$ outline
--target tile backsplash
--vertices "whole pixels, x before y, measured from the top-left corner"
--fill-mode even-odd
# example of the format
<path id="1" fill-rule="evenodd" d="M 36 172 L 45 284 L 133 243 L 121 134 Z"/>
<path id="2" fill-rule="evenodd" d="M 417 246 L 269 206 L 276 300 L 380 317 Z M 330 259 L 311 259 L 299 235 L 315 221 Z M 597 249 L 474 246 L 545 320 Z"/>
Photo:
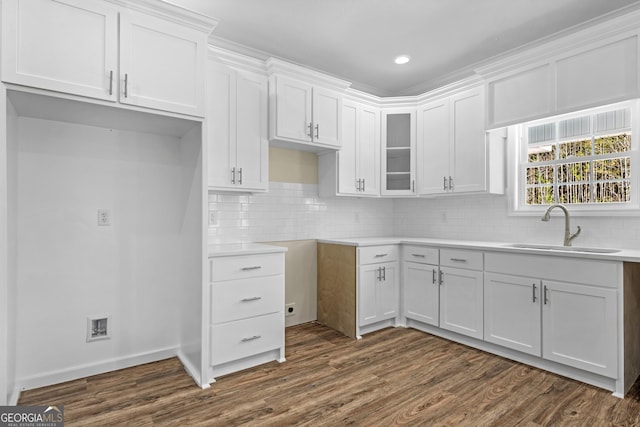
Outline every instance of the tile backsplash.
<path id="1" fill-rule="evenodd" d="M 393 200 L 342 197 L 318 198 L 318 185 L 310 184 L 270 182 L 268 193 L 240 194 L 209 192 L 209 243 L 254 242 L 349 237 L 382 236 L 393 234 Z"/>
<path id="2" fill-rule="evenodd" d="M 209 229 L 209 243 L 256 242 L 329 238 L 377 236 L 404 236 L 493 241 L 562 244 L 564 222 L 562 218 L 554 216 L 550 222 L 541 222 L 539 216 L 508 216 L 507 196 L 485 195 L 448 197 L 428 199 L 378 199 L 343 197 L 319 198 L 317 185 L 271 182 L 268 193 L 244 194 L 209 193 L 209 212 L 213 214 Z M 601 216 L 597 217 L 572 217 L 572 230 L 579 224 L 583 230 L 574 242 L 574 246 L 586 246 L 640 249 L 640 216 L 613 217 Z"/>

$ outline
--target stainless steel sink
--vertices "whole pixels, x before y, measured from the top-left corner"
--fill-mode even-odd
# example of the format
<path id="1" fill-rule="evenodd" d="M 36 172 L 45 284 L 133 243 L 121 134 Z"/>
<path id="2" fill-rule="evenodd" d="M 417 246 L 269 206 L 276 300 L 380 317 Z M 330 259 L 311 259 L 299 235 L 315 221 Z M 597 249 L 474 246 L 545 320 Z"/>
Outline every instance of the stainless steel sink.
<path id="1" fill-rule="evenodd" d="M 533 249 L 553 251 L 573 252 L 594 253 L 607 254 L 620 252 L 620 250 L 615 249 L 593 248 L 580 247 L 566 246 L 550 245 L 534 244 L 517 244 L 512 244 L 504 245 L 507 247 L 523 249 Z"/>

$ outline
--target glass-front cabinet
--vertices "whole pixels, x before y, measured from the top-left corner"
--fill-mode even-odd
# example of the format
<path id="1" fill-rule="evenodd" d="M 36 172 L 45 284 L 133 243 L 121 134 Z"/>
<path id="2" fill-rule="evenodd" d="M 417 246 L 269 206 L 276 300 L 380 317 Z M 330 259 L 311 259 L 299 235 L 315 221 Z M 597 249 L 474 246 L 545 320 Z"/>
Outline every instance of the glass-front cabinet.
<path id="1" fill-rule="evenodd" d="M 415 163 L 416 135 L 415 126 L 416 110 L 411 108 L 404 108 L 400 109 L 391 109 L 383 110 L 382 127 L 383 142 L 381 175 L 382 189 L 382 195 L 415 195 Z"/>

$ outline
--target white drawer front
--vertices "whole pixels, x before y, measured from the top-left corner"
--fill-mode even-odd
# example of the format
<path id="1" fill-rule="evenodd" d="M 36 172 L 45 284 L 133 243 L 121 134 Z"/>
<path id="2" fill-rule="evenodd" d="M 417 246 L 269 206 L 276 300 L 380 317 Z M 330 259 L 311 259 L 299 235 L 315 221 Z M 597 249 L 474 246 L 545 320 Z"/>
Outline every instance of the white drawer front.
<path id="1" fill-rule="evenodd" d="M 278 275 L 233 281 L 217 282 L 211 285 L 211 323 L 220 323 L 277 312 L 284 310 L 284 276 Z"/>
<path id="2" fill-rule="evenodd" d="M 479 251 L 474 251 L 454 249 L 440 249 L 440 265 L 444 266 L 475 270 L 483 270 L 483 252 Z"/>
<path id="3" fill-rule="evenodd" d="M 247 278 L 274 275 L 280 275 L 284 274 L 284 254 L 279 253 L 275 254 L 267 254 L 239 256 L 221 257 L 211 259 L 211 282 L 230 280 L 235 280 Z"/>
<path id="4" fill-rule="evenodd" d="M 424 264 L 439 265 L 439 250 L 435 248 L 428 247 L 422 246 L 416 246 L 404 245 L 403 248 L 403 261 L 414 262 Z"/>
<path id="5" fill-rule="evenodd" d="M 211 326 L 210 365 L 217 365 L 280 348 L 284 346 L 284 313 L 275 313 L 267 315 Z"/>
<path id="6" fill-rule="evenodd" d="M 384 245 L 380 246 L 358 247 L 359 264 L 363 265 L 375 263 L 389 262 L 398 260 L 398 245 Z"/>

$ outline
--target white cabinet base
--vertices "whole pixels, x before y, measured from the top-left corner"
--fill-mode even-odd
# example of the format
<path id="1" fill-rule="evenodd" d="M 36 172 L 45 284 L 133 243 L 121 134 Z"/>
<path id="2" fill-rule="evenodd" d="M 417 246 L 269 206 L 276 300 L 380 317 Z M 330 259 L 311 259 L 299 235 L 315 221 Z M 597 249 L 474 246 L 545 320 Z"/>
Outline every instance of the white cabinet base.
<path id="1" fill-rule="evenodd" d="M 214 383 L 216 377 L 218 377 L 246 369 L 270 362 L 275 361 L 282 363 L 286 361 L 284 352 L 284 348 L 269 351 L 255 355 L 250 356 L 237 360 L 209 367 L 209 376 L 210 380 L 209 383 Z"/>

